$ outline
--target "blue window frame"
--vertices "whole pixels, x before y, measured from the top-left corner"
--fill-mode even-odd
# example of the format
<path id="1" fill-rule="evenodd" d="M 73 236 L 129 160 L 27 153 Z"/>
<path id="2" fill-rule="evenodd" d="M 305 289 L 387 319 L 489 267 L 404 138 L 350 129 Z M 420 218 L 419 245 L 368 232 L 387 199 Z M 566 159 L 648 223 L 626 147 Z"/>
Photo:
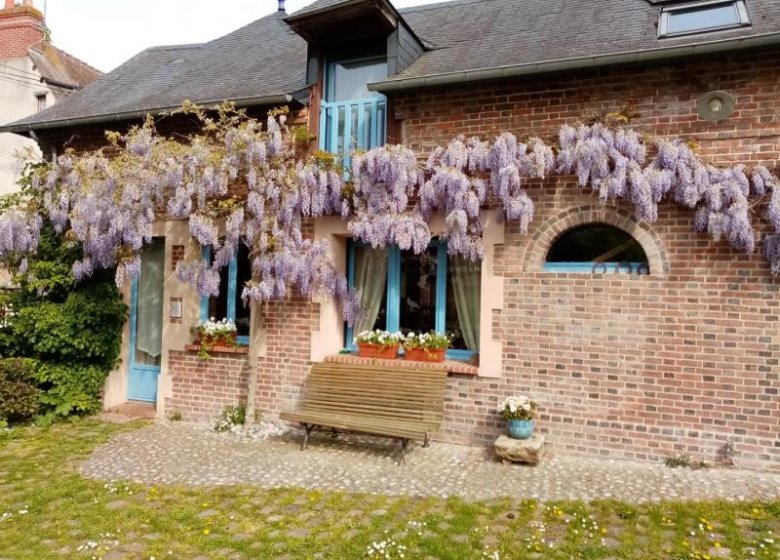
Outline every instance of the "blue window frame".
<path id="1" fill-rule="evenodd" d="M 574 273 L 593 274 L 616 273 L 641 274 L 649 274 L 649 268 L 647 262 L 545 262 L 543 269 L 546 272 L 559 273 Z"/>
<path id="2" fill-rule="evenodd" d="M 383 328 L 391 332 L 403 331 L 407 332 L 412 329 L 403 328 L 403 323 L 408 321 L 407 314 L 402 304 L 403 288 L 403 260 L 411 257 L 411 253 L 402 252 L 398 247 L 389 247 L 387 251 L 387 267 L 386 300 L 384 306 L 385 315 Z M 448 274 L 449 260 L 446 243 L 442 241 L 436 241 L 429 246 L 428 255 L 435 260 L 435 287 L 433 325 L 434 330 L 441 333 L 448 332 L 448 306 L 451 313 L 456 313 L 452 301 L 448 301 Z M 348 261 L 347 272 L 350 285 L 354 286 L 356 277 L 356 251 L 361 245 L 350 240 L 348 250 Z M 472 350 L 450 348 L 445 357 L 456 360 L 468 360 L 476 353 Z M 353 339 L 355 334 L 352 328 L 347 326 L 345 334 L 347 350 L 355 350 Z M 450 326 L 458 317 L 450 317 Z M 473 293 L 473 297 L 480 298 L 480 293 Z"/>
<path id="3" fill-rule="evenodd" d="M 383 145 L 386 141 L 387 100 L 383 94 L 368 91 L 367 84 L 385 78 L 387 74 L 387 62 L 385 58 L 370 58 L 349 60 L 331 61 L 326 66 L 325 95 L 321 104 L 320 125 L 320 149 L 337 155 L 346 171 L 350 168 L 352 150 L 357 149 L 369 149 Z"/>
<path id="4" fill-rule="evenodd" d="M 609 273 L 638 274 L 649 274 L 649 263 L 643 248 L 630 234 L 616 227 L 601 223 L 590 223 L 567 230 L 556 239 L 548 252 L 543 269 L 545 272 L 562 273 L 603 274 Z"/>
<path id="5" fill-rule="evenodd" d="M 236 323 L 238 329 L 237 344 L 242 345 L 249 345 L 249 309 L 240 298 L 239 283 L 243 284 L 247 280 L 246 276 L 249 272 L 249 265 L 248 252 L 242 244 L 238 255 L 231 260 L 228 266 L 221 270 L 220 293 L 217 297 L 201 296 L 200 313 L 200 321 L 205 321 L 212 316 L 218 320 L 225 318 Z M 202 255 L 205 261 L 210 262 L 212 257 L 210 248 L 204 246 Z"/>

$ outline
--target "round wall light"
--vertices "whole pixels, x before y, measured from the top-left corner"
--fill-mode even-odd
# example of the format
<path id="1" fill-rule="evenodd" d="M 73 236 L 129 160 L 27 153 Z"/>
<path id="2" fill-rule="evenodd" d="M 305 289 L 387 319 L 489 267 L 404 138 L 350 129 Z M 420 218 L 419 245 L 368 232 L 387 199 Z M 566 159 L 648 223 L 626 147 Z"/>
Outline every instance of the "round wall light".
<path id="1" fill-rule="evenodd" d="M 713 91 L 705 94 L 699 98 L 697 106 L 698 114 L 704 121 L 717 122 L 727 119 L 733 113 L 735 106 L 735 100 L 733 96 L 724 91 Z"/>

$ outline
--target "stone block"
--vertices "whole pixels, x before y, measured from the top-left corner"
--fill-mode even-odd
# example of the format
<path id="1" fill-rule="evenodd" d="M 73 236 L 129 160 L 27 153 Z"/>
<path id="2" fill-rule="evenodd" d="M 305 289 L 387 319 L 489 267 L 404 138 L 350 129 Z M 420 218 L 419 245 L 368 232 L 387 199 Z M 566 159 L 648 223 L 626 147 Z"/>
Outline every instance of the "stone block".
<path id="1" fill-rule="evenodd" d="M 534 434 L 531 438 L 524 440 L 515 439 L 502 435 L 497 438 L 494 445 L 495 451 L 499 458 L 505 463 L 523 463 L 533 465 L 537 465 L 541 460 L 544 454 L 545 448 L 544 446 L 545 440 L 544 436 Z"/>

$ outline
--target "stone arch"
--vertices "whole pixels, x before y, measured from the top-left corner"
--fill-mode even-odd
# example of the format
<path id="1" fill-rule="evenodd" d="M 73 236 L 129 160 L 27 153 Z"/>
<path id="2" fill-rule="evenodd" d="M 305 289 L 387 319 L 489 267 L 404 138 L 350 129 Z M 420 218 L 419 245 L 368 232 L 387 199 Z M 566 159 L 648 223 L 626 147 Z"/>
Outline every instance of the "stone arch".
<path id="1" fill-rule="evenodd" d="M 669 261 L 668 256 L 658 236 L 647 224 L 637 222 L 627 213 L 621 209 L 599 204 L 592 204 L 574 207 L 561 212 L 547 220 L 532 234 L 524 265 L 525 272 L 542 272 L 547 254 L 553 243 L 565 232 L 575 227 L 595 223 L 600 223 L 616 227 L 631 235 L 641 246 L 647 257 L 651 276 L 666 276 L 669 272 Z"/>

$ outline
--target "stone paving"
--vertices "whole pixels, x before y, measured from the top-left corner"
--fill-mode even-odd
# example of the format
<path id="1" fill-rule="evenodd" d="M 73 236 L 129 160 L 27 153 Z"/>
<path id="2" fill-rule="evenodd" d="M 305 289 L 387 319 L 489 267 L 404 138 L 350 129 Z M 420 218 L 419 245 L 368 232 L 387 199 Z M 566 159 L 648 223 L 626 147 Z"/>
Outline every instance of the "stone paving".
<path id="1" fill-rule="evenodd" d="M 770 500 L 780 498 L 780 475 L 730 469 L 672 469 L 661 464 L 639 462 L 555 456 L 534 467 L 501 464 L 487 449 L 438 443 L 426 448 L 411 445 L 403 467 L 396 464 L 397 444 L 389 439 L 342 434 L 334 438 L 328 432 L 313 433 L 307 451 L 299 451 L 301 436 L 297 431 L 259 441 L 230 434 L 217 434 L 203 427 L 180 423 L 159 422 L 148 427 L 118 436 L 99 448 L 81 468 L 83 476 L 105 480 L 127 480 L 152 484 L 187 484 L 201 486 L 247 484 L 267 488 L 294 487 L 375 494 L 448 497 L 459 496 L 470 501 L 507 497 L 519 499 L 532 498 L 544 501 L 614 499 L 632 503 L 655 502 L 665 500 Z"/>

